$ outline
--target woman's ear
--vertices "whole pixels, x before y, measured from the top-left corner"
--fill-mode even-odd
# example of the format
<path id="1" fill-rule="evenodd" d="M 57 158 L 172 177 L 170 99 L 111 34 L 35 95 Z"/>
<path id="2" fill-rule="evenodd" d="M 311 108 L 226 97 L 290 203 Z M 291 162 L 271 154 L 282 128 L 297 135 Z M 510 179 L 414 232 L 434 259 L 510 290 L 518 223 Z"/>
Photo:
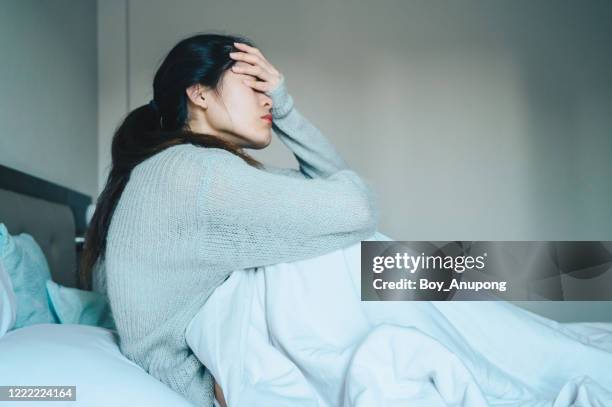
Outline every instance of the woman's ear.
<path id="1" fill-rule="evenodd" d="M 190 101 L 194 104 L 201 107 L 205 110 L 209 107 L 208 106 L 207 95 L 203 87 L 199 84 L 194 84 L 186 89 L 186 93 Z"/>

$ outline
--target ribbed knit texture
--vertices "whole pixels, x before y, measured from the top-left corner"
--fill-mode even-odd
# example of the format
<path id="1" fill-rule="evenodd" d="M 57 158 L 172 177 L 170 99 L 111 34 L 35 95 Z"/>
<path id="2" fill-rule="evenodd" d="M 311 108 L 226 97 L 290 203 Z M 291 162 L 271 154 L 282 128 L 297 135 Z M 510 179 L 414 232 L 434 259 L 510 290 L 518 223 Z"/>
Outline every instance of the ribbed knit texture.
<path id="1" fill-rule="evenodd" d="M 121 352 L 155 377 L 199 406 L 213 406 L 213 377 L 191 351 L 185 340 L 185 328 L 211 294 L 233 271 L 314 257 L 349 245 L 371 236 L 375 231 L 379 219 L 375 195 L 367 183 L 351 170 L 328 140 L 296 110 L 282 78 L 280 84 L 268 94 L 273 100 L 273 129 L 280 139 L 296 155 L 300 170 L 268 166 L 263 170 L 252 167 L 239 157 L 221 148 L 204 148 L 189 144 L 170 147 L 138 165 L 133 171 L 114 212 L 108 234 L 105 265 L 107 293 L 117 328 Z"/>

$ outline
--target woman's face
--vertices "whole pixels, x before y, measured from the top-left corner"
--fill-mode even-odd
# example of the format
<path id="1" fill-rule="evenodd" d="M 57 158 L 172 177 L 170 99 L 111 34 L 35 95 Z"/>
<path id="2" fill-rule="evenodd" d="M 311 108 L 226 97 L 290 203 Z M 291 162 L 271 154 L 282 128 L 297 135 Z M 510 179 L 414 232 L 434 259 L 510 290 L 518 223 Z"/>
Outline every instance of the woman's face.
<path id="1" fill-rule="evenodd" d="M 244 79 L 255 79 L 252 75 L 242 74 L 227 70 L 223 76 L 219 91 L 221 98 L 211 90 L 203 87 L 191 88 L 187 90 L 190 101 L 190 127 L 195 131 L 212 134 L 230 141 L 247 148 L 262 149 L 270 144 L 272 136 L 272 121 L 262 117 L 270 114 L 272 106 L 272 99 L 264 93 L 254 89 L 243 82 Z"/>

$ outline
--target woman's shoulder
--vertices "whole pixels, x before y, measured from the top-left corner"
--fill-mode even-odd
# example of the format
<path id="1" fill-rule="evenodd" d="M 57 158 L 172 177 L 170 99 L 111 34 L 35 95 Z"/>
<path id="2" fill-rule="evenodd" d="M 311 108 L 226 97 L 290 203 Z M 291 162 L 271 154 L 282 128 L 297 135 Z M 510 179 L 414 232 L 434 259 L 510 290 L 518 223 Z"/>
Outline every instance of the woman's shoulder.
<path id="1" fill-rule="evenodd" d="M 189 143 L 170 147 L 187 159 L 193 159 L 198 165 L 202 164 L 225 163 L 234 161 L 239 162 L 244 162 L 241 158 L 232 152 L 222 148 L 214 147 L 208 147 L 200 146 Z"/>
<path id="2" fill-rule="evenodd" d="M 193 144 L 189 143 L 184 143 L 182 144 L 174 145 L 161 152 L 160 154 L 166 153 L 170 153 L 190 155 L 201 157 L 232 156 L 234 156 L 234 154 L 226 149 L 214 147 L 206 147 Z"/>
<path id="3" fill-rule="evenodd" d="M 204 147 L 188 143 L 171 146 L 150 157 L 138 165 L 141 171 L 146 171 L 159 167 L 164 167 L 164 172 L 173 168 L 179 171 L 185 170 L 186 165 L 190 171 L 198 168 L 205 169 L 208 164 L 222 161 L 235 155 L 229 151 L 221 148 L 211 147 Z"/>

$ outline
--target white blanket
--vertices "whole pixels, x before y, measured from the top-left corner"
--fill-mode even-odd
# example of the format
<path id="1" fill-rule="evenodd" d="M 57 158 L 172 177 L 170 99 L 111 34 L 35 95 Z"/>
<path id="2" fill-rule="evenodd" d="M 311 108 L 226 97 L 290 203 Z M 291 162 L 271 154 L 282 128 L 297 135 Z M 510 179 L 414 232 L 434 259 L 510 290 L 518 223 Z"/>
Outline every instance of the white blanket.
<path id="1" fill-rule="evenodd" d="M 561 324 L 503 301 L 474 301 L 434 302 L 426 301 L 360 302 L 360 242 L 351 246 L 311 259 L 254 269 L 236 271 L 214 292 L 186 329 L 187 342 L 202 363 L 209 368 L 222 389 L 229 407 L 282 405 L 331 407 L 342 406 L 505 406 L 597 407 L 612 405 L 612 323 L 585 323 Z M 368 240 L 392 240 L 378 232 Z"/>

